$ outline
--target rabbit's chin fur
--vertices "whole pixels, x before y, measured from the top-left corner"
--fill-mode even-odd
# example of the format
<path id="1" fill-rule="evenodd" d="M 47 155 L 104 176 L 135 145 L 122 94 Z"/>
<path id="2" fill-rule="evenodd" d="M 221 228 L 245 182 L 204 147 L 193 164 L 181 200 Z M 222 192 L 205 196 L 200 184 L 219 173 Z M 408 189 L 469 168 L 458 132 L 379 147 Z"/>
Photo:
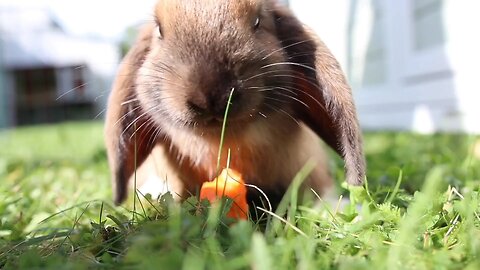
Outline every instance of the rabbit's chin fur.
<path id="1" fill-rule="evenodd" d="M 329 193 L 332 187 L 332 179 L 329 172 L 327 159 L 321 143 L 316 135 L 308 128 L 302 124 L 287 121 L 280 127 L 266 119 L 253 122 L 243 128 L 242 134 L 227 134 L 223 146 L 220 168 L 227 168 L 227 157 L 230 153 L 228 166 L 242 172 L 242 177 L 258 187 L 267 191 L 286 189 L 301 168 L 309 163 L 316 166 L 305 181 L 305 187 L 312 188 L 317 194 L 324 194 Z M 164 137 L 170 144 L 158 144 L 153 150 L 151 155 L 137 171 L 137 187 L 144 194 L 148 193 L 157 196 L 169 191 L 178 199 L 179 198 L 195 194 L 201 182 L 211 180 L 216 176 L 219 144 L 219 136 L 202 136 L 180 128 L 170 127 L 165 129 L 166 133 L 172 132 L 175 136 Z M 196 179 L 200 174 L 204 179 Z"/>

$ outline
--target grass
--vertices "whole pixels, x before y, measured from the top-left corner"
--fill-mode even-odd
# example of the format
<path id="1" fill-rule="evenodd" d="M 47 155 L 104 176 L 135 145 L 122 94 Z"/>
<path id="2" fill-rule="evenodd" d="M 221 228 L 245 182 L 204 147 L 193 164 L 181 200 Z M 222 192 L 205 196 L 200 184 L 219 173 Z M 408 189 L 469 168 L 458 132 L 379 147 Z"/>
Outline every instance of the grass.
<path id="1" fill-rule="evenodd" d="M 365 135 L 365 149 L 369 166 L 367 187 L 349 187 L 338 181 L 338 191 L 352 200 L 343 208 L 327 203 L 296 205 L 296 184 L 287 194 L 276 216 L 270 215 L 270 220 L 264 232 L 251 222 L 233 222 L 224 217 L 225 208 L 220 206 L 215 208 L 193 197 L 181 204 L 174 203 L 168 194 L 155 201 L 148 197 L 136 203 L 136 215 L 132 214 L 133 198 L 123 207 L 112 207 L 109 176 L 100 123 L 70 123 L 66 124 L 25 128 L 0 132 L 0 268 L 7 269 L 151 269 L 423 269 L 480 269 L 480 157 L 474 153 L 474 147 L 479 141 L 478 137 L 463 135 L 438 135 L 428 136 L 405 133 L 373 133 Z M 342 162 L 337 158 L 333 158 L 331 165 L 337 179 L 343 179 Z"/>

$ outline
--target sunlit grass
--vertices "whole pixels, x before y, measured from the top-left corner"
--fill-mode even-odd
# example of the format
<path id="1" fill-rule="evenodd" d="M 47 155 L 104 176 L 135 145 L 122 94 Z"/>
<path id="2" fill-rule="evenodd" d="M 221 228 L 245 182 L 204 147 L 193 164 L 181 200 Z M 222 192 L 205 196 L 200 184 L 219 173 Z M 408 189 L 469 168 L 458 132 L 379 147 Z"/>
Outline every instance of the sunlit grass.
<path id="1" fill-rule="evenodd" d="M 132 197 L 124 207 L 112 207 L 110 181 L 103 141 L 101 123 L 71 123 L 60 125 L 32 127 L 0 133 L 0 268 L 11 269 L 39 268 L 62 269 L 106 268 L 153 269 L 351 269 L 480 269 L 480 197 L 478 192 L 480 181 L 480 158 L 475 156 L 473 149 L 478 137 L 463 135 L 442 135 L 426 136 L 407 133 L 372 133 L 364 136 L 368 163 L 368 189 L 361 187 L 348 187 L 338 182 L 339 193 L 352 200 L 343 208 L 333 204 L 307 202 L 303 205 L 296 205 L 296 187 L 292 187 L 264 232 L 251 222 L 233 223 L 224 216 L 225 209 L 210 209 L 209 205 L 193 197 L 181 204 L 174 203 L 170 195 L 163 196 L 160 200 L 142 199 L 142 204 L 137 204 L 135 217 L 132 221 Z M 337 179 L 343 179 L 341 159 L 333 158 L 331 165 Z"/>

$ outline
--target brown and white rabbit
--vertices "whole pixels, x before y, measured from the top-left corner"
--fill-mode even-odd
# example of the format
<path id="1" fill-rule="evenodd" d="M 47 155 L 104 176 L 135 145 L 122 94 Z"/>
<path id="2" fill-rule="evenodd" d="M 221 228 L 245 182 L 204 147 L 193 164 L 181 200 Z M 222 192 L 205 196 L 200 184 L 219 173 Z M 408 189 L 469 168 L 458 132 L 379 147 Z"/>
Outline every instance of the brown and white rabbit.
<path id="1" fill-rule="evenodd" d="M 230 166 L 241 172 L 245 181 L 262 189 L 275 204 L 282 196 L 298 171 L 311 159 L 317 164 L 304 185 L 322 194 L 333 185 L 319 137 L 337 152 L 345 161 L 347 183 L 358 185 L 362 183 L 365 175 L 365 163 L 360 132 L 350 88 L 338 63 L 320 39 L 300 22 L 287 8 L 272 0 L 159 0 L 155 8 L 155 21 L 144 26 L 136 42 L 122 63 L 109 99 L 105 136 L 113 182 L 115 186 L 115 202 L 120 203 L 126 199 L 129 182 L 137 168 L 148 158 L 155 166 L 156 174 L 166 182 L 173 193 L 181 195 L 195 194 L 203 181 L 213 179 L 217 173 L 217 161 L 222 123 L 229 95 L 234 90 L 228 117 L 220 167 L 225 167 L 227 160 L 227 149 L 231 150 Z M 137 178 L 140 184 L 146 180 L 147 174 L 138 172 Z M 259 194 L 249 191 L 249 198 L 254 201 Z"/>

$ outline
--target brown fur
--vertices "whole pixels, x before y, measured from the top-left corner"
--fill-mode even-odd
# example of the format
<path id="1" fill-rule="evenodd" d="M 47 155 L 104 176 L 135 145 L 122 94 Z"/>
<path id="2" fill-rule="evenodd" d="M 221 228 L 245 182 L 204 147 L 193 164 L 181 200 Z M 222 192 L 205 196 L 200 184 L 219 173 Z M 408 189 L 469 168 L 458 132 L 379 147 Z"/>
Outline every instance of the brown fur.
<path id="1" fill-rule="evenodd" d="M 219 149 L 221 122 L 230 91 L 235 89 L 227 123 L 227 128 L 220 167 L 226 166 L 227 149 L 231 150 L 231 167 L 241 172 L 246 181 L 272 193 L 285 190 L 295 175 L 307 161 L 312 160 L 317 165 L 305 185 L 323 194 L 332 184 L 318 135 L 344 158 L 348 183 L 361 184 L 365 174 L 361 137 L 350 89 L 337 62 L 323 43 L 285 8 L 270 0 L 160 0 L 155 9 L 156 23 L 147 24 L 136 43 L 123 61 L 109 100 L 105 135 L 113 181 L 116 185 L 115 200 L 118 204 L 125 199 L 129 180 L 135 170 L 148 158 L 147 165 L 156 169 L 156 174 L 162 179 L 166 178 L 173 192 L 183 195 L 195 192 L 203 181 L 213 178 L 217 173 L 217 156 Z M 253 26 L 260 15 L 260 26 L 257 31 Z M 140 183 L 148 176 L 142 174 L 137 177 Z"/>

